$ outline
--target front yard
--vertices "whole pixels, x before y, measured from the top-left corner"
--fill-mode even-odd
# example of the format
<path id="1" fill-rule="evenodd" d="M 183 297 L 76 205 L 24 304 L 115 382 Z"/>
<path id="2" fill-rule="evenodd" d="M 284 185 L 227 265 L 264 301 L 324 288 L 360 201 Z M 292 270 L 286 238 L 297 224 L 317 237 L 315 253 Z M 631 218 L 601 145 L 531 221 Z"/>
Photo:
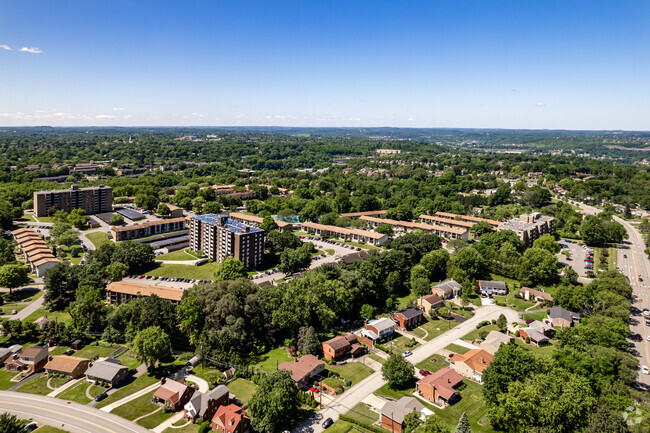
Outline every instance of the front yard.
<path id="1" fill-rule="evenodd" d="M 111 413 L 115 414 L 128 420 L 134 421 L 143 427 L 151 429 L 172 416 L 174 412 L 165 413 L 161 404 L 152 402 L 152 398 L 155 391 L 154 390 L 114 409 Z M 147 416 L 147 414 L 152 414 Z"/>
<path id="2" fill-rule="evenodd" d="M 57 398 L 74 401 L 82 404 L 86 404 L 92 400 L 86 396 L 86 391 L 93 399 L 107 389 L 85 381 L 82 381 L 77 384 L 66 390 L 62 393 L 56 396 Z"/>
<path id="3" fill-rule="evenodd" d="M 421 345 L 415 340 L 411 337 L 408 337 L 395 332 L 392 340 L 381 344 L 387 350 L 393 353 L 400 354 L 407 350 L 412 350 Z"/>
<path id="4" fill-rule="evenodd" d="M 426 341 L 430 341 L 458 324 L 455 320 L 448 320 L 440 318 L 438 319 L 425 318 L 425 320 L 418 327 L 411 330 L 414 334 Z"/>
<path id="5" fill-rule="evenodd" d="M 3 369 L 1 369 L 0 372 L 0 390 L 4 390 L 8 389 L 13 386 L 18 382 L 12 382 L 11 379 L 12 378 L 18 374 L 15 372 L 10 372 Z"/>
<path id="6" fill-rule="evenodd" d="M 493 330 L 494 330 L 498 331 L 499 329 L 497 325 L 492 325 L 493 324 L 482 327 L 481 329 L 476 329 L 470 332 L 464 336 L 463 335 L 462 340 L 470 341 L 470 342 L 476 339 L 480 339 L 480 338 L 479 334 L 483 331 L 487 331 L 488 333 Z"/>
<path id="7" fill-rule="evenodd" d="M 445 349 L 453 352 L 459 354 L 463 354 L 467 353 L 470 349 L 466 347 L 462 346 L 453 343 L 445 347 Z"/>
<path id="8" fill-rule="evenodd" d="M 231 393 L 235 395 L 240 402 L 244 405 L 248 404 L 248 402 L 254 393 L 257 387 L 253 382 L 242 378 L 237 378 L 227 384 L 227 385 Z"/>
<path id="9" fill-rule="evenodd" d="M 53 391 L 53 388 L 57 388 L 68 382 L 69 378 L 51 378 L 50 384 L 52 388 L 48 387 L 48 382 L 50 379 L 45 373 L 41 373 L 40 377 L 33 379 L 19 387 L 17 391 L 26 393 L 42 395 L 46 395 Z"/>
<path id="10" fill-rule="evenodd" d="M 146 375 L 142 375 L 134 380 L 134 381 L 122 386 L 114 393 L 110 395 L 105 399 L 97 404 L 95 407 L 100 408 L 112 403 L 137 392 L 159 381 L 158 379 L 152 376 Z"/>
<path id="11" fill-rule="evenodd" d="M 434 354 L 427 359 L 416 364 L 416 369 L 427 370 L 433 373 L 441 369 L 449 366 L 449 364 L 446 360 L 442 355 Z"/>
<path id="12" fill-rule="evenodd" d="M 348 362 L 347 364 L 338 366 L 330 365 L 326 365 L 327 371 L 330 372 L 330 376 L 322 382 L 331 387 L 342 386 L 345 388 L 349 388 L 359 382 L 373 373 L 372 369 L 361 362 Z"/>

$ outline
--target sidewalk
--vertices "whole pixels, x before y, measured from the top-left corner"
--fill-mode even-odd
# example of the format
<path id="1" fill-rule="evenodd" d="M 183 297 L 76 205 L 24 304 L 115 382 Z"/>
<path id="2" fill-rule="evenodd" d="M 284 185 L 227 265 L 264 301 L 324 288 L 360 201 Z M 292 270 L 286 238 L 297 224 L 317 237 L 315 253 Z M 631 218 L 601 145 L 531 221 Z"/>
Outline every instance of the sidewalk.
<path id="1" fill-rule="evenodd" d="M 103 407 L 99 409 L 104 412 L 110 412 L 114 409 L 152 391 L 161 386 L 160 382 L 151 385 L 135 393 L 113 403 Z"/>
<path id="2" fill-rule="evenodd" d="M 74 379 L 69 381 L 63 385 L 55 389 L 48 394 L 47 393 L 47 397 L 55 397 L 67 389 L 77 384 L 81 381 L 85 379 L 82 377 L 78 379 Z"/>
<path id="3" fill-rule="evenodd" d="M 156 433 L 161 433 L 168 428 L 178 421 L 183 418 L 184 412 L 182 411 L 178 413 L 177 413 L 154 428 L 151 430 Z"/>

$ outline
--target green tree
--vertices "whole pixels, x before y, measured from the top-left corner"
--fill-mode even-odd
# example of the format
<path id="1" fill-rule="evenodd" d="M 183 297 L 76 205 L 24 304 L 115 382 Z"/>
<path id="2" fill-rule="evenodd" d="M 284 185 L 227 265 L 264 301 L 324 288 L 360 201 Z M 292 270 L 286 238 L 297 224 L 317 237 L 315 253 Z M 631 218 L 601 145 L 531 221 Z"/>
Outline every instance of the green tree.
<path id="1" fill-rule="evenodd" d="M 477 250 L 471 247 L 466 247 L 458 251 L 452 259 L 453 266 L 457 269 L 462 270 L 470 280 L 473 279 L 479 278 L 485 274 L 486 270 L 485 260 Z"/>
<path id="2" fill-rule="evenodd" d="M 114 262 L 107 266 L 105 269 L 106 276 L 108 280 L 113 281 L 119 281 L 123 279 L 127 274 L 130 268 L 126 264 L 119 262 Z"/>
<path id="3" fill-rule="evenodd" d="M 124 218 L 122 215 L 115 213 L 116 214 L 112 214 L 109 223 L 112 226 L 121 226 L 123 223 L 124 225 Z"/>
<path id="4" fill-rule="evenodd" d="M 519 276 L 524 284 L 540 283 L 547 284 L 553 283 L 557 275 L 559 264 L 557 257 L 552 253 L 547 250 L 533 247 L 527 250 L 524 254 L 522 263 L 521 263 Z"/>
<path id="5" fill-rule="evenodd" d="M 422 429 L 424 433 L 450 433 L 450 431 L 443 422 L 436 414 L 432 415 L 426 416 L 424 425 Z"/>
<path id="6" fill-rule="evenodd" d="M 296 249 L 285 249 L 280 255 L 280 263 L 278 266 L 278 270 L 288 275 L 290 275 L 308 268 L 311 263 L 311 253 L 314 249 L 313 243 L 307 243 Z"/>
<path id="7" fill-rule="evenodd" d="M 74 298 L 79 282 L 79 271 L 74 267 L 60 263 L 46 271 L 44 278 L 45 288 L 44 301 L 52 311 L 60 311 L 66 308 Z"/>
<path id="8" fill-rule="evenodd" d="M 215 281 L 233 280 L 247 277 L 247 273 L 242 263 L 242 262 L 231 256 L 224 259 L 217 267 L 214 274 Z"/>
<path id="9" fill-rule="evenodd" d="M 155 361 L 164 360 L 171 357 L 171 343 L 168 335 L 158 326 L 152 326 L 137 333 L 132 343 L 132 349 L 138 360 L 144 363 L 149 367 L 155 364 Z"/>
<path id="10" fill-rule="evenodd" d="M 27 267 L 20 264 L 6 264 L 0 267 L 0 287 L 8 288 L 11 295 L 14 288 L 20 287 L 26 284 L 29 280 Z"/>
<path id="11" fill-rule="evenodd" d="M 359 316 L 363 319 L 368 321 L 374 319 L 375 315 L 375 308 L 372 306 L 368 304 L 363 304 L 360 310 Z"/>
<path id="12" fill-rule="evenodd" d="M 177 316 L 180 323 L 181 330 L 187 334 L 192 345 L 196 346 L 199 344 L 204 323 L 204 319 L 201 307 L 195 295 L 188 291 L 184 291 L 182 299 L 177 308 Z"/>
<path id="13" fill-rule="evenodd" d="M 506 331 L 507 327 L 507 319 L 504 314 L 500 314 L 497 320 L 496 324 L 500 331 L 502 332 Z"/>
<path id="14" fill-rule="evenodd" d="M 265 216 L 263 220 L 261 225 L 261 229 L 265 231 L 265 233 L 267 233 L 273 230 L 278 230 L 278 225 L 275 221 L 271 216 Z"/>
<path id="15" fill-rule="evenodd" d="M 483 221 L 480 221 L 472 226 L 469 231 L 476 237 L 480 237 L 488 233 L 492 233 L 493 231 L 492 225 L 487 222 Z"/>
<path id="16" fill-rule="evenodd" d="M 378 233 L 384 234 L 388 236 L 393 236 L 394 232 L 392 226 L 388 224 L 382 223 L 375 228 L 375 231 Z"/>
<path id="17" fill-rule="evenodd" d="M 73 227 L 81 228 L 86 226 L 87 219 L 85 210 L 81 209 L 73 209 L 68 216 L 68 221 Z"/>
<path id="18" fill-rule="evenodd" d="M 160 203 L 157 207 L 156 212 L 158 215 L 165 217 L 171 215 L 171 211 L 168 205 L 164 203 Z"/>
<path id="19" fill-rule="evenodd" d="M 281 253 L 286 250 L 299 248 L 302 244 L 301 240 L 297 236 L 290 232 L 281 232 L 277 230 L 272 230 L 265 233 L 265 247 L 273 254 Z"/>
<path id="20" fill-rule="evenodd" d="M 427 278 L 431 281 L 441 281 L 446 277 L 447 271 L 447 266 L 450 256 L 446 249 L 440 249 L 428 253 L 421 259 L 420 263 L 427 271 Z"/>
<path id="21" fill-rule="evenodd" d="M 454 433 L 471 433 L 471 429 L 468 417 L 464 411 L 460 418 Z"/>
<path id="22" fill-rule="evenodd" d="M 604 228 L 602 220 L 596 216 L 592 215 L 587 215 L 583 221 L 580 229 L 580 233 L 583 241 L 590 246 L 603 246 L 607 241 L 607 235 Z"/>
<path id="23" fill-rule="evenodd" d="M 299 329 L 297 345 L 298 350 L 303 354 L 319 355 L 321 351 L 321 344 L 318 339 L 316 333 L 315 329 L 311 326 L 307 327 L 302 327 Z"/>
<path id="24" fill-rule="evenodd" d="M 0 414 L 0 432 L 5 433 L 18 433 L 22 432 L 24 427 L 26 423 L 15 416 L 15 415 L 7 413 Z"/>
<path id="25" fill-rule="evenodd" d="M 534 355 L 527 351 L 519 350 L 517 345 L 511 343 L 509 344 L 501 345 L 489 367 L 484 373 L 483 382 L 483 392 L 487 406 L 490 406 L 497 403 L 497 396 L 502 393 L 506 393 L 511 382 L 522 381 L 529 376 L 538 370 L 538 364 Z"/>
<path id="26" fill-rule="evenodd" d="M 533 246 L 535 248 L 545 249 L 546 250 L 553 254 L 559 253 L 561 249 L 560 245 L 556 242 L 554 236 L 550 234 L 545 234 L 540 237 L 534 241 Z"/>
<path id="27" fill-rule="evenodd" d="M 260 433 L 273 433 L 285 430 L 292 426 L 299 408 L 298 389 L 295 382 L 291 377 L 289 371 L 281 370 L 261 377 L 256 390 L 249 402 L 248 411 L 251 418 L 251 424 L 254 430 Z"/>
<path id="28" fill-rule="evenodd" d="M 382 365 L 382 375 L 384 379 L 388 381 L 389 387 L 393 389 L 405 389 L 413 379 L 414 369 L 413 365 L 409 362 L 400 354 L 394 354 Z"/>
<path id="29" fill-rule="evenodd" d="M 409 413 L 404 416 L 404 427 L 403 431 L 407 433 L 414 431 L 418 427 L 420 423 L 420 418 L 419 420 L 420 412 L 414 411 Z"/>

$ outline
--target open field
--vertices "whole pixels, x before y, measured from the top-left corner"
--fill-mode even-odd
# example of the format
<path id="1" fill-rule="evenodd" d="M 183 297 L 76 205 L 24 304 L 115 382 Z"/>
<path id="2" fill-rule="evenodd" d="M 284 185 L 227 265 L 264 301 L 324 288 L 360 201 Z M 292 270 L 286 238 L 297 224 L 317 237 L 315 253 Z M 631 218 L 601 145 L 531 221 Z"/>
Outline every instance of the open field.
<path id="1" fill-rule="evenodd" d="M 51 321 L 56 321 L 65 323 L 69 323 L 72 319 L 69 313 L 60 311 L 52 312 L 54 311 L 48 311 L 43 308 L 40 308 L 36 310 L 24 320 L 28 322 L 33 322 L 39 318 L 45 315 Z"/>
<path id="2" fill-rule="evenodd" d="M 94 232 L 86 234 L 86 236 L 91 243 L 97 248 L 103 244 L 106 243 L 112 242 L 110 239 L 110 235 L 108 234 L 104 231 L 96 231 L 98 232 Z"/>
<path id="3" fill-rule="evenodd" d="M 175 251 L 169 253 L 160 255 L 156 257 L 156 260 L 176 261 L 180 261 L 195 260 L 201 258 L 187 252 L 190 250 L 184 249 L 179 250 Z"/>
<path id="4" fill-rule="evenodd" d="M 74 356 L 85 358 L 92 359 L 96 357 L 105 357 L 114 352 L 116 350 L 110 347 L 105 347 L 88 345 L 83 347 L 75 352 Z"/>
<path id="5" fill-rule="evenodd" d="M 200 266 L 176 264 L 170 264 L 164 263 L 157 266 L 157 267 L 145 273 L 145 275 L 171 277 L 205 280 L 213 280 L 218 263 L 206 263 Z"/>

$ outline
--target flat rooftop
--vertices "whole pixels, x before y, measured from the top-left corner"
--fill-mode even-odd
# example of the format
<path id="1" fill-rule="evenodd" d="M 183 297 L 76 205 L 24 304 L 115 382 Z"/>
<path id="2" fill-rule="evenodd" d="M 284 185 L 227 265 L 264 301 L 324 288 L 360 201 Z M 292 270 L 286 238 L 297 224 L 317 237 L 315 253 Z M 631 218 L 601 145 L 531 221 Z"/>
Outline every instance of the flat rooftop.
<path id="1" fill-rule="evenodd" d="M 123 208 L 125 209 L 120 209 L 116 211 L 116 212 L 125 217 L 129 219 L 134 221 L 137 220 L 145 219 L 144 215 L 136 211 L 129 209 Z"/>
<path id="2" fill-rule="evenodd" d="M 208 224 L 215 225 L 219 226 L 219 218 L 226 218 L 225 228 L 232 232 L 237 233 L 248 233 L 263 232 L 263 230 L 259 228 L 245 224 L 234 221 L 228 218 L 228 214 L 208 214 L 204 215 L 200 215 L 192 217 L 193 218 Z M 246 227 L 247 231 L 243 231 Z"/>

